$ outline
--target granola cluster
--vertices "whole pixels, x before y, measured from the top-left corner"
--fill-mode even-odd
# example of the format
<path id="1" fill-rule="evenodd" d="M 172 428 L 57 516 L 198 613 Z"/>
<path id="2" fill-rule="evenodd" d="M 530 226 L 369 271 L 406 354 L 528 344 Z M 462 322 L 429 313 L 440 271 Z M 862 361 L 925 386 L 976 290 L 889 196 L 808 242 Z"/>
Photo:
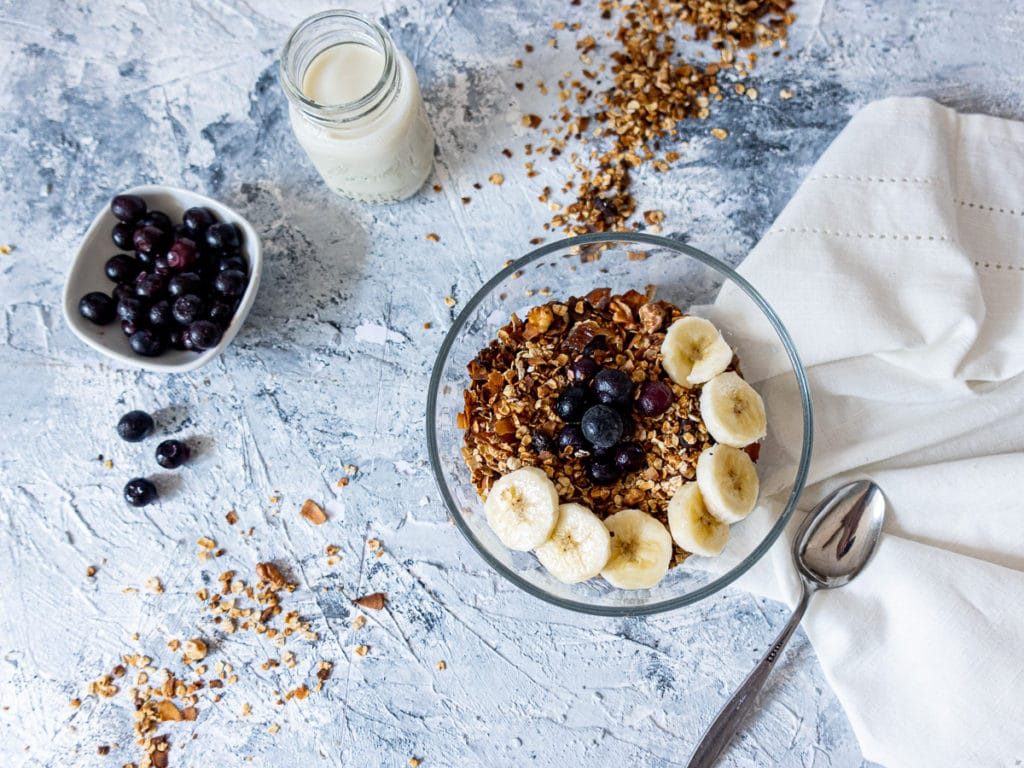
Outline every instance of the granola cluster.
<path id="1" fill-rule="evenodd" d="M 610 289 L 602 288 L 564 302 L 554 301 L 532 308 L 524 321 L 515 315 L 468 365 L 471 383 L 464 393 L 465 408 L 457 417 L 457 426 L 464 431 L 463 455 L 478 493 L 484 499 L 497 478 L 523 466 L 541 467 L 555 484 L 561 502 L 576 502 L 586 505 L 602 518 L 624 508 L 638 508 L 667 524 L 667 503 L 682 483 L 694 479 L 697 457 L 712 443 L 700 415 L 699 390 L 674 384 L 661 369 L 660 350 L 667 328 L 683 314 L 678 307 L 634 291 L 612 296 Z M 554 442 L 534 439 L 539 433 L 553 439 L 564 425 L 553 409 L 559 394 L 570 385 L 568 370 L 572 361 L 582 354 L 591 354 L 598 364 L 627 372 L 636 387 L 648 380 L 661 380 L 670 386 L 676 399 L 667 412 L 653 418 L 636 414 L 631 440 L 640 443 L 646 454 L 646 467 L 605 487 L 588 481 L 584 465 L 588 452 L 537 450 L 536 445 Z"/>

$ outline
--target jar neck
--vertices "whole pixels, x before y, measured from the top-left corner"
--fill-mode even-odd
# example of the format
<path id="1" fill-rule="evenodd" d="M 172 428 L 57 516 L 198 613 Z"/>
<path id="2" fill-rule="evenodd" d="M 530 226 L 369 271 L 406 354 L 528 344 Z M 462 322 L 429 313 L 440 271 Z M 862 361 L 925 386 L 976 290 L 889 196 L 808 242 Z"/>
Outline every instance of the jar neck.
<path id="1" fill-rule="evenodd" d="M 326 128 L 340 128 L 351 127 L 379 113 L 392 103 L 400 90 L 402 74 L 397 51 L 387 31 L 376 22 L 358 13 L 345 10 L 330 10 L 310 17 L 297 26 L 287 40 L 281 53 L 280 74 L 283 86 L 290 103 L 307 119 Z M 379 53 L 383 58 L 383 68 L 379 78 L 369 91 L 354 100 L 337 104 L 320 103 L 305 93 L 303 87 L 307 71 L 318 55 L 333 47 L 346 44 L 363 45 Z"/>

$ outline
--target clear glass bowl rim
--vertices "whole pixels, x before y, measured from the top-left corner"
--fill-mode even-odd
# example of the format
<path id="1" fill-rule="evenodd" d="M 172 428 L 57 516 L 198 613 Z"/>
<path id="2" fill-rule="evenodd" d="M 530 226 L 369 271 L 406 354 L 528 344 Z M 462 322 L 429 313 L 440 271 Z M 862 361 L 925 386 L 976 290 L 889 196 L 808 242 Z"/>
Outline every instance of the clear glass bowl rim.
<path id="1" fill-rule="evenodd" d="M 695 603 L 723 589 L 750 569 L 777 540 L 793 515 L 807 478 L 813 445 L 813 418 L 809 382 L 795 346 L 777 314 L 755 288 L 732 268 L 709 254 L 694 247 L 668 238 L 642 233 L 612 232 L 589 234 L 563 239 L 538 247 L 506 266 L 482 286 L 463 308 L 447 333 L 437 354 L 428 388 L 426 408 L 426 429 L 429 457 L 435 482 L 456 525 L 485 562 L 505 578 L 532 596 L 566 609 L 592 615 L 616 617 L 656 614 Z M 794 483 L 783 511 L 769 532 L 752 552 L 732 569 L 704 586 L 680 596 L 642 605 L 618 606 L 599 605 L 564 599 L 540 589 L 505 566 L 476 538 L 470 525 L 464 518 L 445 481 L 436 440 L 437 430 L 435 413 L 438 392 L 447 357 L 460 332 L 479 304 L 508 276 L 543 258 L 584 245 L 633 243 L 663 248 L 673 253 L 673 257 L 684 254 L 719 272 L 745 292 L 764 314 L 780 338 L 792 366 L 799 390 L 803 420 L 803 433 L 800 458 Z"/>

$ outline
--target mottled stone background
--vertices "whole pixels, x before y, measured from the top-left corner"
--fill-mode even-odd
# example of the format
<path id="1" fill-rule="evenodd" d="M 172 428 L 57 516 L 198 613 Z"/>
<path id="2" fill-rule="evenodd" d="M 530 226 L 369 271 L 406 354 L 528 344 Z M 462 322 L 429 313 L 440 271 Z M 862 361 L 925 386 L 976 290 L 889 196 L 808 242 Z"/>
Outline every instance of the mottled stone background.
<path id="1" fill-rule="evenodd" d="M 134 759 L 129 702 L 83 696 L 84 685 L 129 652 L 150 654 L 158 666 L 177 666 L 165 641 L 205 628 L 193 591 L 228 567 L 247 577 L 259 558 L 289 562 L 302 586 L 289 600 L 316 624 L 320 642 L 292 644 L 300 664 L 293 670 L 265 672 L 259 666 L 276 649 L 251 635 L 218 638 L 210 660 L 232 661 L 241 679 L 217 705 L 203 703 L 198 721 L 170 726 L 175 766 L 277 765 L 402 766 L 415 755 L 427 766 L 680 765 L 729 692 L 740 682 L 787 616 L 785 607 L 733 591 L 659 618 L 610 620 L 576 616 L 523 595 L 493 575 L 448 522 L 426 460 L 423 417 L 428 368 L 454 313 L 443 297 L 465 301 L 506 259 L 523 254 L 550 214 L 535 198 L 544 185 L 559 186 L 567 166 L 538 163 L 541 176 L 527 180 L 522 168 L 522 112 L 550 113 L 558 102 L 531 85 L 577 67 L 574 34 L 552 32 L 553 20 L 581 21 L 585 31 L 605 31 L 593 5 L 537 0 L 351 2 L 384 22 L 416 66 L 437 135 L 436 185 L 401 205 L 372 207 L 339 200 L 326 190 L 292 137 L 277 74 L 278 51 L 291 26 L 324 4 L 258 0 L 79 2 L 0 2 L 0 240 L 15 249 L 0 258 L 0 413 L 0 765 L 120 765 Z M 756 102 L 732 95 L 716 106 L 710 122 L 685 124 L 683 158 L 669 174 L 637 173 L 640 204 L 667 213 L 665 229 L 737 264 L 777 214 L 821 151 L 861 105 L 884 95 L 925 94 L 964 110 L 1021 117 L 1024 20 L 1019 2 L 797 0 L 788 56 L 763 57 L 750 81 L 762 94 Z M 60 312 L 60 295 L 69 260 L 94 213 L 118 190 L 147 181 L 192 188 L 237 207 L 262 233 L 266 257 L 265 277 L 248 322 L 224 356 L 196 373 L 170 377 L 114 368 L 72 337 Z M 803 635 L 799 633 L 724 766 L 862 766 L 860 748 Z M 177 472 L 156 472 L 163 501 L 142 511 L 128 508 L 119 496 L 126 478 L 154 473 L 153 438 L 139 446 L 118 441 L 113 426 L 121 413 L 136 406 L 156 413 L 161 434 L 186 437 L 200 449 L 194 463 Z M 323 693 L 278 707 L 272 692 L 296 687 L 321 657 L 337 665 Z M 350 598 L 378 589 L 389 594 L 388 606 L 355 632 Z M 296 515 L 305 497 L 328 502 L 329 523 L 315 529 Z M 200 534 L 215 537 L 228 552 L 211 567 L 197 563 L 195 541 Z M 154 596 L 141 588 L 149 576 L 160 576 L 167 592 Z M 339 545 L 343 560 L 331 567 L 322 553 L 326 544 Z M 336 486 L 348 463 L 360 468 L 348 487 Z M 376 559 L 364 542 L 380 538 L 386 554 Z M 712 125 L 729 129 L 726 142 L 708 137 Z M 485 182 L 494 171 L 506 176 L 500 189 Z M 116 743 L 109 757 L 98 757 L 96 746 Z M 241 520 L 232 528 L 223 517 L 232 508 Z"/>

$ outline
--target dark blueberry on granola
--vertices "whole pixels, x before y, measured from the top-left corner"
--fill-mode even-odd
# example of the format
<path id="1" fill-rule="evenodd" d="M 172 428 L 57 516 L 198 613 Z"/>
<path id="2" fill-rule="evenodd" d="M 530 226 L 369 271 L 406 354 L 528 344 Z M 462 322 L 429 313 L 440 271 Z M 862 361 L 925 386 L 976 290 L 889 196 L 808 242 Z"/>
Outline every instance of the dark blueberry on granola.
<path id="1" fill-rule="evenodd" d="M 621 477 L 621 471 L 616 464 L 613 457 L 606 456 L 594 457 L 586 463 L 586 473 L 587 477 L 593 485 L 605 486 L 613 484 Z"/>
<path id="2" fill-rule="evenodd" d="M 556 442 L 547 434 L 541 431 L 537 431 L 532 435 L 531 442 L 531 449 L 538 454 L 545 452 L 555 453 L 556 449 Z"/>
<path id="3" fill-rule="evenodd" d="M 645 461 L 645 454 L 641 445 L 635 442 L 627 442 L 616 446 L 614 458 L 615 463 L 623 473 L 633 472 L 643 468 Z"/>
<path id="4" fill-rule="evenodd" d="M 632 381 L 626 373 L 616 369 L 603 369 L 596 374 L 591 382 L 591 387 L 598 402 L 605 404 L 621 404 L 628 403 L 631 397 L 633 389 Z"/>
<path id="5" fill-rule="evenodd" d="M 557 437 L 557 442 L 558 450 L 560 454 L 568 447 L 572 448 L 574 453 L 583 450 L 588 450 L 590 446 L 584 435 L 580 426 L 576 424 L 568 424 L 561 429 Z"/>
<path id="6" fill-rule="evenodd" d="M 571 364 L 570 369 L 571 378 L 577 382 L 584 382 L 590 380 L 600 369 L 600 365 L 591 357 L 584 356 L 578 358 Z"/>
<path id="7" fill-rule="evenodd" d="M 647 381 L 641 386 L 637 402 L 637 407 L 644 416 L 654 417 L 660 415 L 670 408 L 675 398 L 670 387 L 662 381 Z"/>
<path id="8" fill-rule="evenodd" d="M 621 416 L 615 409 L 607 405 L 595 405 L 588 409 L 582 418 L 581 429 L 584 436 L 595 448 L 609 448 L 615 445 L 621 439 L 623 432 L 623 425 Z"/>
<path id="9" fill-rule="evenodd" d="M 577 385 L 568 388 L 560 394 L 556 401 L 554 409 L 559 418 L 568 423 L 578 423 L 582 418 L 589 404 L 589 393 L 585 387 Z"/>

